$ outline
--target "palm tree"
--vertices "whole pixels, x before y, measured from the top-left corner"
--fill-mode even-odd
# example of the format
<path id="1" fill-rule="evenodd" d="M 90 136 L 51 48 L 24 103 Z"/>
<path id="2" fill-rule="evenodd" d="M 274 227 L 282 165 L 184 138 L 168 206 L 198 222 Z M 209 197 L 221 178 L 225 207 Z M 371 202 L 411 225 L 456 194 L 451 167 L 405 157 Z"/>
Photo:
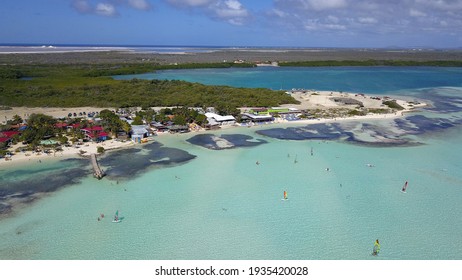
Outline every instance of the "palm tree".
<path id="1" fill-rule="evenodd" d="M 20 116 L 16 114 L 16 115 L 13 116 L 12 124 L 17 125 L 15 124 L 19 124 L 23 122 L 23 120 Z"/>

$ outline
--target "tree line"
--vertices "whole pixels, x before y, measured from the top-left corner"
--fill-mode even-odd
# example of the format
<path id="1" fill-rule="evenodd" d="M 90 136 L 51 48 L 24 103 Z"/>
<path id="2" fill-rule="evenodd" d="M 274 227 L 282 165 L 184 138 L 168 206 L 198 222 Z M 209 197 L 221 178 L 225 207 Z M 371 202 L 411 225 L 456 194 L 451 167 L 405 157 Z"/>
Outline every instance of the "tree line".
<path id="1" fill-rule="evenodd" d="M 251 106 L 260 106 L 264 107 L 277 106 L 281 104 L 298 103 L 295 99 L 284 92 L 261 88 L 236 88 L 228 86 L 211 86 L 183 81 L 173 80 L 144 80 L 136 79 L 125 81 L 114 80 L 110 77 L 100 75 L 114 74 L 116 70 L 115 66 L 103 65 L 42 65 L 8 66 L 2 65 L 0 69 L 0 104 L 7 106 L 52 107 L 80 107 L 84 106 L 113 107 L 164 107 L 175 106 L 198 107 L 216 107 L 223 113 L 233 113 L 238 107 Z M 146 65 L 136 68 L 140 65 L 127 65 L 117 68 L 120 74 L 125 74 L 130 71 L 134 73 L 147 70 Z M 209 66 L 209 63 L 202 66 Z"/>

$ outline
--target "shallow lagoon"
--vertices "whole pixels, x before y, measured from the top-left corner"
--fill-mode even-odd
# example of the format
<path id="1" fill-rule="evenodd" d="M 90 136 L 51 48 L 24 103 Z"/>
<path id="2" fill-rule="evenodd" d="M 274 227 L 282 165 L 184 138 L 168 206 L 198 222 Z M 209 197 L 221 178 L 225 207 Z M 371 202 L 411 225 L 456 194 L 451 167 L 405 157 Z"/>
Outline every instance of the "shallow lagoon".
<path id="1" fill-rule="evenodd" d="M 414 85 L 407 87 L 416 89 L 392 92 L 400 95 L 431 100 L 435 107 L 413 113 L 400 120 L 370 121 L 366 123 L 341 122 L 325 127 L 291 124 L 292 128 L 281 125 L 229 129 L 213 132 L 217 136 L 236 145 L 225 149 L 211 149 L 206 146 L 214 138 L 192 134 L 166 135 L 158 138 L 154 147 L 137 151 L 142 156 L 149 156 L 152 167 L 131 169 L 138 162 L 121 152 L 113 156 L 126 165 L 114 170 L 115 176 L 98 181 L 88 173 L 81 176 L 79 181 L 50 192 L 24 207 L 15 209 L 8 217 L 0 220 L 0 258 L 5 259 L 369 259 L 374 241 L 378 238 L 383 246 L 378 259 L 462 259 L 461 234 L 462 161 L 460 144 L 462 140 L 461 119 L 462 89 L 452 83 L 446 87 L 418 88 Z M 28 179 L 59 170 L 61 163 L 39 172 L 14 177 Z M 330 140 L 308 137 L 326 131 L 341 135 Z M 394 140 L 404 140 L 407 145 L 380 145 L 384 135 Z M 110 220 L 117 209 L 125 219 L 116 225 Z M 12 173 L 1 171 L 2 182 L 14 182 Z M 101 164 L 109 171 L 113 164 L 109 158 Z M 400 190 L 405 181 L 409 182 L 407 193 L 403 194 Z M 293 133 L 304 136 L 296 140 L 287 139 Z M 284 189 L 288 192 L 289 200 L 281 201 Z M 101 212 L 107 215 L 100 221 L 96 221 Z M 248 146 L 241 143 L 260 143 Z"/>

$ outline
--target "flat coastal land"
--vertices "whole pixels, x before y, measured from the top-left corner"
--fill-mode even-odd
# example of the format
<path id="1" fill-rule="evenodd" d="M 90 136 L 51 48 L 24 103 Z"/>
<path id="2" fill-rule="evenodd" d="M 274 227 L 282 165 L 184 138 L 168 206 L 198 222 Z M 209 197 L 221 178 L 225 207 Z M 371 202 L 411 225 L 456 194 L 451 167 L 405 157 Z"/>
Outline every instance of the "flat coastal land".
<path id="1" fill-rule="evenodd" d="M 72 64 L 125 63 L 156 63 L 160 64 L 205 63 L 220 63 L 224 61 L 231 62 L 241 60 L 251 62 L 277 61 L 282 62 L 327 61 L 365 61 L 369 60 L 386 61 L 413 61 L 417 62 L 434 61 L 462 61 L 462 49 L 448 50 L 408 49 L 333 49 L 313 48 L 307 49 L 259 48 L 248 48 L 207 50 L 195 52 L 179 52 L 171 53 L 165 52 L 161 53 L 151 52 L 132 51 L 128 49 L 118 50 L 102 48 L 97 51 L 89 51 L 85 52 L 73 50 L 58 52 L 45 52 L 41 51 L 31 52 L 4 52 L 0 52 L 0 64 L 64 64 L 68 63 Z"/>

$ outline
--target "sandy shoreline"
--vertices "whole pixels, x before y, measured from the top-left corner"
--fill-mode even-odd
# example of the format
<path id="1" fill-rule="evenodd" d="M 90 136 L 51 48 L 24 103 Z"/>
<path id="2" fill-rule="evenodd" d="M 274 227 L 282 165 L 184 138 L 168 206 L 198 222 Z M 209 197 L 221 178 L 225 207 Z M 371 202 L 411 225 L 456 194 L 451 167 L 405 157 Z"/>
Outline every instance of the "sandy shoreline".
<path id="1" fill-rule="evenodd" d="M 0 168 L 11 167 L 15 167 L 21 165 L 45 162 L 49 160 L 56 160 L 70 158 L 78 158 L 87 157 L 93 153 L 97 154 L 97 147 L 103 147 L 107 151 L 135 147 L 142 144 L 135 144 L 131 139 L 124 142 L 112 140 L 108 140 L 101 143 L 87 142 L 76 147 L 63 147 L 62 151 L 47 153 L 42 152 L 38 153 L 28 151 L 26 152 L 18 152 L 13 154 L 10 160 L 0 159 Z M 291 121 L 283 120 L 279 118 L 272 123 L 267 125 L 255 125 L 255 127 L 261 128 L 265 126 L 270 126 L 273 124 L 281 124 L 289 126 L 314 124 L 349 121 L 360 121 L 386 119 L 390 119 L 402 117 L 405 112 L 409 112 L 409 109 L 395 114 L 371 114 L 364 116 L 356 116 L 340 118 L 325 119 L 316 119 Z M 222 129 L 233 128 L 248 128 L 248 126 L 223 126 Z M 13 151 L 20 147 L 25 146 L 20 143 L 10 148 L 9 150 Z M 198 132 L 189 132 L 192 133 L 211 133 L 208 131 L 203 130 Z M 162 137 L 162 134 L 158 134 L 154 139 Z M 219 143 L 225 145 L 226 147 L 226 143 Z M 84 151 L 83 155 L 80 151 Z"/>
<path id="2" fill-rule="evenodd" d="M 101 143 L 87 142 L 77 146 L 67 147 L 63 147 L 61 151 L 46 153 L 42 152 L 38 153 L 29 151 L 25 152 L 20 152 L 14 153 L 10 160 L 0 159 L 0 167 L 13 166 L 13 167 L 30 163 L 40 163 L 45 162 L 51 160 L 57 160 L 69 158 L 76 158 L 89 157 L 92 153 L 97 154 L 97 147 L 103 147 L 107 151 L 111 151 L 111 150 L 127 148 L 135 146 L 135 143 L 131 141 L 126 141 L 124 142 L 112 140 L 109 140 Z M 14 151 L 16 148 L 25 146 L 20 143 L 15 145 L 8 150 Z"/>
<path id="3" fill-rule="evenodd" d="M 43 160 L 65 158 L 80 158 L 82 156 L 80 151 L 84 151 L 83 155 L 88 156 L 93 153 L 97 153 L 97 147 L 102 146 L 106 151 L 131 147 L 143 144 L 136 144 L 129 140 L 124 142 L 113 140 L 108 140 L 102 143 L 86 142 L 79 146 L 65 147 L 60 151 L 48 153 L 19 152 L 14 154 L 10 160 L 0 159 L 0 167 L 13 166 L 30 162 L 40 162 Z M 331 109 L 335 108 L 344 109 L 353 109 L 358 105 L 342 105 L 332 101 L 332 98 L 347 98 L 357 100 L 362 102 L 365 108 L 369 109 L 376 108 L 387 108 L 382 104 L 382 100 L 375 99 L 370 96 L 364 96 L 360 94 L 324 91 L 295 91 L 290 94 L 302 103 L 298 104 L 287 104 L 280 106 L 298 109 Z M 396 113 L 380 114 L 369 114 L 362 116 L 350 116 L 331 118 L 325 118 L 305 119 L 293 121 L 288 121 L 281 118 L 276 118 L 272 124 L 295 125 L 301 125 L 347 121 L 361 121 L 377 119 L 390 119 L 402 117 L 406 113 L 427 105 L 423 103 L 415 105 L 403 100 L 396 99 L 396 102 L 405 109 Z M 33 113 L 43 113 L 58 118 L 67 117 L 67 113 L 94 112 L 98 112 L 104 109 L 109 109 L 113 110 L 115 108 L 94 108 L 90 107 L 68 108 L 37 108 L 15 107 L 10 110 L 0 110 L 0 120 L 10 119 L 17 114 L 22 117 L 26 117 Z M 14 151 L 19 147 L 24 147 L 20 142 L 8 150 Z M 237 126 L 224 126 L 223 129 L 230 127 L 234 128 Z M 190 133 L 202 133 L 200 131 Z M 160 134 L 153 139 L 162 136 Z"/>

